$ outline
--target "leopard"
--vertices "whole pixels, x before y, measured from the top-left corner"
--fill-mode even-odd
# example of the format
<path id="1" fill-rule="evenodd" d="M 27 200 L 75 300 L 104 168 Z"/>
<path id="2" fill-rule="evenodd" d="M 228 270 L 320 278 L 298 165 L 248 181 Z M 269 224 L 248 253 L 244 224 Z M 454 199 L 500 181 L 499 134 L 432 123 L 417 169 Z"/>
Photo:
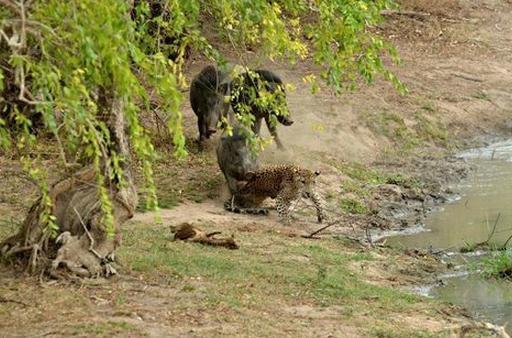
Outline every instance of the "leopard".
<path id="1" fill-rule="evenodd" d="M 276 199 L 276 207 L 278 215 L 288 224 L 291 220 L 291 214 L 290 210 L 293 204 L 302 198 L 310 199 L 313 203 L 316 210 L 318 223 L 322 223 L 325 217 L 321 199 L 315 188 L 316 182 L 316 178 L 320 175 L 320 171 L 314 171 L 294 165 L 278 165 L 274 166 L 268 166 L 253 172 L 247 172 L 245 179 L 246 183 L 225 203 L 225 209 L 229 211 L 241 213 L 263 213 L 259 207 L 266 198 Z"/>

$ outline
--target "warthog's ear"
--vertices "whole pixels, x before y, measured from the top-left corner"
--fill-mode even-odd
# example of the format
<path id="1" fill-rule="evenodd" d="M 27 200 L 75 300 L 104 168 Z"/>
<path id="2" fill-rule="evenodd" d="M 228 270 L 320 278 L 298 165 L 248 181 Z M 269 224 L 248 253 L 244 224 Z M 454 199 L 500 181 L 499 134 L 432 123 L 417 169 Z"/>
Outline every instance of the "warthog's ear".
<path id="1" fill-rule="evenodd" d="M 313 173 L 317 176 L 321 175 L 320 174 L 320 170 L 319 172 L 318 170 Z"/>

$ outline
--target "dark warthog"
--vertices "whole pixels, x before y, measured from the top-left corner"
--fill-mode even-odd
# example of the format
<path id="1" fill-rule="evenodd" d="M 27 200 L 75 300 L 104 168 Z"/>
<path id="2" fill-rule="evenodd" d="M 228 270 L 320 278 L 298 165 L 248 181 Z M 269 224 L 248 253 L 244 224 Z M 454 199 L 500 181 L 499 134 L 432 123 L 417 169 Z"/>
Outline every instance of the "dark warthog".
<path id="1" fill-rule="evenodd" d="M 210 138 L 211 134 L 216 133 L 216 125 L 222 116 L 227 116 L 229 109 L 229 102 L 225 102 L 224 97 L 229 91 L 229 82 L 225 73 L 216 69 L 214 66 L 210 65 L 202 69 L 200 73 L 196 75 L 191 84 L 190 89 L 190 101 L 192 108 L 198 119 L 199 139 L 199 145 L 202 146 L 205 140 Z"/>
<path id="2" fill-rule="evenodd" d="M 286 100 L 285 88 L 282 81 L 279 76 L 272 72 L 267 70 L 256 70 L 243 73 L 234 80 L 232 84 L 232 98 L 231 102 L 234 112 L 240 114 L 247 108 L 249 113 L 254 114 L 255 120 L 253 126 L 253 131 L 259 135 L 262 119 L 265 119 L 267 126 L 277 145 L 280 149 L 284 148 L 277 134 L 275 119 L 282 124 L 289 127 L 294 122 L 289 115 Z M 258 101 L 262 96 L 263 90 L 275 96 L 274 104 L 267 106 Z"/>

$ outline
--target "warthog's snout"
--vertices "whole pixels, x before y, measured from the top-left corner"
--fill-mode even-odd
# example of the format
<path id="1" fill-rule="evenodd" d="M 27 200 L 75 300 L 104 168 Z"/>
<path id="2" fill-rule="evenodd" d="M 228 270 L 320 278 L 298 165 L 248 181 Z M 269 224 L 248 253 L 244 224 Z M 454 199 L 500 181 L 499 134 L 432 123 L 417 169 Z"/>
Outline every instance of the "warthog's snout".
<path id="1" fill-rule="evenodd" d="M 282 123 L 286 126 L 291 126 L 294 122 L 294 121 L 290 119 L 287 119 Z"/>

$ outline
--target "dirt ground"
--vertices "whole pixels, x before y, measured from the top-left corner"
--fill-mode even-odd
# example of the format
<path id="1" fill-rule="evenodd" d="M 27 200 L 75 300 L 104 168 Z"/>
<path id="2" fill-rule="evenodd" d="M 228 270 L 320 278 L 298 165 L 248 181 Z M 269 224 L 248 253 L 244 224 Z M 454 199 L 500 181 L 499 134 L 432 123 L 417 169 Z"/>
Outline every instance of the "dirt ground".
<path id="1" fill-rule="evenodd" d="M 410 89 L 409 95 L 399 95 L 389 84 L 379 80 L 374 85 L 336 97 L 326 89 L 313 96 L 301 77 L 316 71 L 307 60 L 294 66 L 255 60 L 244 54 L 252 63 L 273 69 L 297 88 L 287 96 L 295 123 L 278 131 L 287 149 L 281 153 L 272 144 L 263 155 L 263 163 L 293 162 L 322 171 L 318 185 L 326 199 L 331 218 L 338 219 L 340 223 L 323 233 L 320 239 L 307 239 L 300 237 L 320 227 L 306 204 L 298 206 L 297 219 L 291 227 L 281 224 L 273 211 L 268 217 L 226 213 L 222 207 L 225 191 L 214 153 L 215 139 L 206 153 L 198 153 L 192 141 L 197 135 L 196 121 L 187 101 L 183 105 L 185 126 L 191 155 L 182 163 L 164 157 L 156 165 L 155 173 L 162 210 L 157 213 L 140 211 L 123 229 L 123 245 L 118 254 L 120 276 L 107 280 L 86 280 L 80 283 L 42 280 L 15 272 L 7 265 L 0 265 L 0 335 L 6 337 L 59 336 L 168 336 L 399 337 L 480 336 L 493 334 L 473 321 L 464 310 L 410 293 L 412 286 L 435 282 L 435 273 L 446 268 L 432 256 L 416 251 L 403 252 L 380 246 L 368 247 L 364 233 L 406 227 L 417 222 L 450 194 L 450 186 L 467 173 L 465 164 L 449 156 L 458 150 L 512 134 L 512 3 L 504 0 L 446 2 L 442 11 L 427 1 L 404 1 L 405 9 L 422 13 L 418 16 L 390 14 L 388 22 L 374 29 L 394 42 L 403 60 L 402 66 L 392 68 Z M 11 160 L 3 158 L 0 167 L 0 239 L 11 233 L 26 211 L 34 194 L 32 187 L 21 178 L 10 176 Z M 234 236 L 241 249 L 232 251 L 173 241 L 169 226 L 191 221 L 202 229 Z M 190 60 L 189 73 L 194 74 L 206 63 L 200 58 Z"/>

